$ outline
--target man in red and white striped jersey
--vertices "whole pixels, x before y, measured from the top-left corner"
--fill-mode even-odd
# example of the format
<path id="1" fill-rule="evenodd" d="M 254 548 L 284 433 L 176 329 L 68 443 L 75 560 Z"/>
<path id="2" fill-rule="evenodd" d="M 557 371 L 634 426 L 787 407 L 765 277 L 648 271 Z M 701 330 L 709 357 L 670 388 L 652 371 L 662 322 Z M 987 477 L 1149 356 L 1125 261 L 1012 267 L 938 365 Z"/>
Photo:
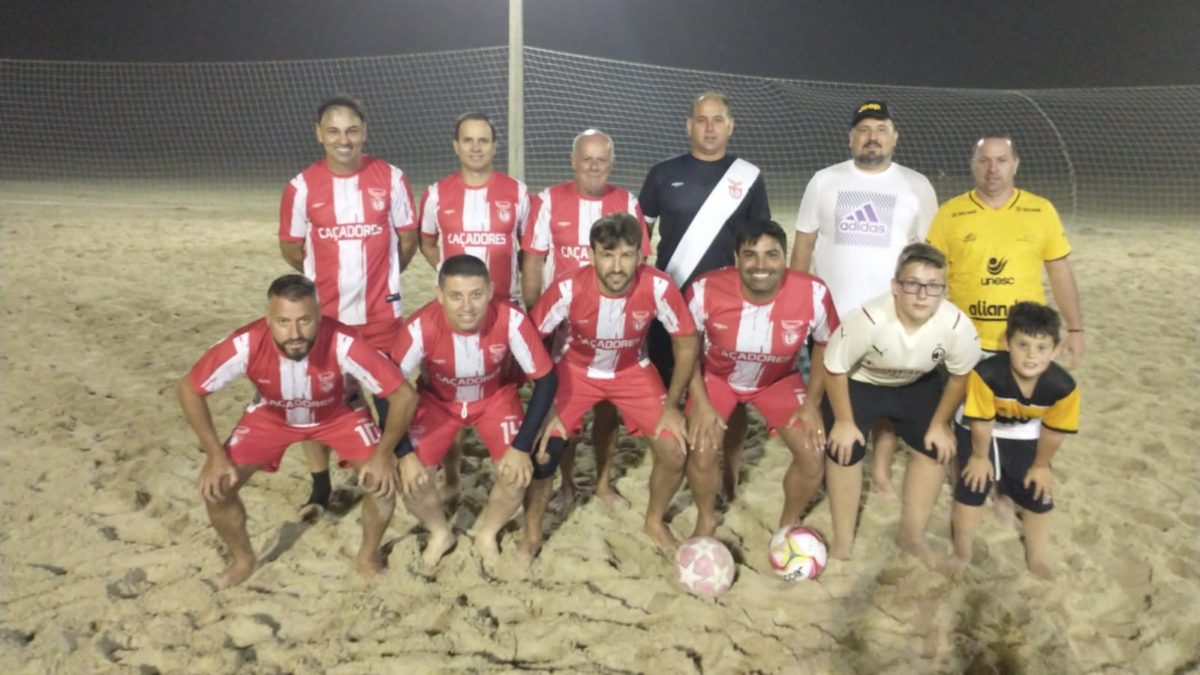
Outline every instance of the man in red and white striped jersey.
<path id="1" fill-rule="evenodd" d="M 496 298 L 485 263 L 470 255 L 447 257 L 439 272 L 436 299 L 414 313 L 392 347 L 392 355 L 406 378 L 413 379 L 420 373 L 420 400 L 406 440 L 398 450 L 405 502 L 431 534 L 422 559 L 432 567 L 452 546 L 455 539 L 432 479 L 459 431 L 470 425 L 476 429 L 496 464 L 498 477 L 476 527 L 475 546 L 487 564 L 498 557 L 497 535 L 521 504 L 532 470 L 530 455 L 535 438 L 553 401 L 556 381 L 552 363 L 532 322 L 506 298 Z M 522 411 L 514 369 L 518 368 L 535 381 L 527 415 Z"/>
<path id="2" fill-rule="evenodd" d="M 522 238 L 522 289 L 526 306 L 531 308 L 545 288 L 556 278 L 589 264 L 590 232 L 592 224 L 601 217 L 613 213 L 630 213 L 637 218 L 643 229 L 642 251 L 643 257 L 651 255 L 650 238 L 636 197 L 626 190 L 608 183 L 614 160 L 613 140 L 601 130 L 589 129 L 576 136 L 573 142 L 571 158 L 575 179 L 549 187 L 538 194 L 534 215 Z M 617 439 L 618 425 L 617 410 L 606 401 L 595 408 L 591 435 L 596 457 L 596 498 L 611 506 L 628 504 L 610 485 L 609 473 Z M 562 486 L 550 505 L 551 511 L 563 511 L 574 502 L 576 488 L 573 477 L 576 439 L 571 440 L 561 458 Z"/>
<path id="3" fill-rule="evenodd" d="M 497 143 L 495 127 L 487 116 L 481 113 L 468 113 L 458 117 L 453 146 L 460 163 L 460 170 L 429 186 L 422 199 L 420 222 L 420 248 L 424 257 L 436 268 L 445 260 L 454 255 L 467 254 L 483 260 L 487 265 L 497 296 L 521 302 L 521 286 L 518 280 L 518 254 L 520 239 L 531 212 L 531 198 L 524 183 L 493 169 L 493 164 Z"/>
<path id="4" fill-rule="evenodd" d="M 406 177 L 399 168 L 362 152 L 368 132 L 360 103 L 350 97 L 333 97 L 318 106 L 316 135 L 326 154 L 291 180 L 283 192 L 280 210 L 279 239 L 284 260 L 315 282 L 324 315 L 359 329 L 370 345 L 386 352 L 394 333 L 400 328 L 402 311 L 400 274 L 416 250 L 416 222 L 412 194 Z M 330 496 L 329 449 L 306 443 L 305 450 L 314 485 L 310 498 L 301 512 L 314 514 L 326 505 Z M 386 399 L 377 401 L 381 423 L 387 418 Z"/>
<path id="5" fill-rule="evenodd" d="M 600 218 L 590 230 L 590 265 L 560 278 L 538 299 L 530 314 L 542 336 L 557 335 L 556 355 L 559 386 L 555 405 L 558 419 L 547 428 L 548 441 L 543 443 L 526 507 L 526 539 L 521 546 L 527 555 L 536 555 L 541 543 L 541 520 L 552 489 L 553 473 L 569 433 L 578 432 L 584 412 L 605 400 L 617 406 L 628 429 L 648 436 L 654 459 L 645 524 L 645 532 L 664 550 L 673 550 L 676 541 L 664 521 L 667 506 L 682 482 L 687 454 L 686 422 L 679 408 L 698 350 L 694 324 L 678 289 L 668 275 L 643 263 L 641 252 L 643 226 L 629 213 L 617 213 Z M 652 320 L 658 319 L 669 333 L 678 367 L 667 389 L 645 354 L 645 334 Z"/>
<path id="6" fill-rule="evenodd" d="M 571 161 L 575 179 L 546 188 L 538 194 L 538 203 L 534 216 L 522 235 L 521 247 L 524 252 L 522 267 L 522 290 L 526 306 L 531 306 L 554 279 L 589 263 L 590 231 L 592 224 L 602 216 L 622 212 L 634 215 L 643 228 L 642 254 L 648 257 L 652 252 L 644 218 L 636 198 L 628 190 L 609 184 L 608 180 L 614 163 L 614 147 L 612 139 L 602 131 L 590 128 L 576 136 L 572 145 Z"/>
<path id="7" fill-rule="evenodd" d="M 716 527 L 715 499 L 720 480 L 717 456 L 729 416 L 738 403 L 748 403 L 760 411 L 769 427 L 776 430 L 793 455 L 784 479 L 784 503 L 779 526 L 796 524 L 822 482 L 824 435 L 820 407 L 824 386 L 824 373 L 820 358 L 839 320 L 829 290 L 821 280 L 805 272 L 788 269 L 785 232 L 774 221 L 752 221 L 737 228 L 735 264 L 700 275 L 688 290 L 689 308 L 705 342 L 703 361 L 691 379 L 688 412 L 693 451 L 688 464 L 688 477 L 698 512 L 695 536 L 712 536 Z M 810 335 L 814 342 L 814 360 L 808 388 L 797 368 L 797 360 Z"/>
<path id="8" fill-rule="evenodd" d="M 354 467 L 370 493 L 363 506 L 363 541 L 357 557 L 358 569 L 369 578 L 383 569 L 378 547 L 392 515 L 397 476 L 392 450 L 404 434 L 404 421 L 414 409 L 417 398 L 394 365 L 364 341 L 358 331 L 333 319 L 321 317 L 315 285 L 306 277 L 294 274 L 277 278 L 268 289 L 267 316 L 240 328 L 207 350 L 176 389 L 181 406 L 207 457 L 198 482 L 211 522 L 234 558 L 220 580 L 223 587 L 240 583 L 254 571 L 256 560 L 246 528 L 246 513 L 238 491 L 256 471 L 274 472 L 289 445 L 310 439 L 333 446 L 342 461 Z M 220 442 L 205 398 L 243 374 L 253 382 L 258 394 L 224 443 Z M 386 433 L 382 433 L 364 407 L 352 407 L 346 403 L 347 378 L 354 378 L 362 388 L 393 403 Z"/>

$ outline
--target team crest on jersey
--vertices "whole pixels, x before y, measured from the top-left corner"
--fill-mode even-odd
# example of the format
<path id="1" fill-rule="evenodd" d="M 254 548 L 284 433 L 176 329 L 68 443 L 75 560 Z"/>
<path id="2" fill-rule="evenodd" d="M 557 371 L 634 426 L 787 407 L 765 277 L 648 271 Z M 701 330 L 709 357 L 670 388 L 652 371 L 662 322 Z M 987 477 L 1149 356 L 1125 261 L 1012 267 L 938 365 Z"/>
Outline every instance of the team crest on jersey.
<path id="1" fill-rule="evenodd" d="M 497 211 L 497 218 L 503 223 L 507 223 L 511 222 L 513 217 L 512 210 L 513 203 L 509 201 L 496 201 L 495 204 Z"/>
<path id="2" fill-rule="evenodd" d="M 729 196 L 734 199 L 740 199 L 743 194 L 743 181 L 737 181 L 729 178 L 728 183 Z"/>
<path id="3" fill-rule="evenodd" d="M 800 331 L 804 324 L 803 320 L 782 320 L 781 325 L 783 332 L 782 337 L 784 344 L 790 346 L 796 344 L 800 338 Z"/>
<path id="4" fill-rule="evenodd" d="M 387 195 L 387 191 L 382 188 L 367 188 L 371 199 L 371 206 L 376 210 L 383 210 L 386 205 L 385 199 Z"/>
<path id="5" fill-rule="evenodd" d="M 499 364 L 504 358 L 507 352 L 507 348 L 506 345 L 500 344 L 494 344 L 489 346 L 489 351 L 491 358 L 493 364 Z"/>
<path id="6" fill-rule="evenodd" d="M 318 381 L 322 392 L 327 393 L 331 392 L 335 388 L 336 382 L 337 374 L 333 372 L 322 372 L 318 374 Z"/>
<path id="7" fill-rule="evenodd" d="M 412 440 L 418 439 L 425 435 L 426 431 L 425 427 L 423 425 L 413 424 L 408 429 L 407 433 Z"/>
<path id="8" fill-rule="evenodd" d="M 945 357 L 946 352 L 944 348 L 939 344 L 932 353 L 931 358 L 934 363 L 938 363 L 942 362 Z"/>
<path id="9" fill-rule="evenodd" d="M 650 312 L 647 310 L 636 310 L 631 312 L 631 315 L 634 321 L 634 329 L 641 332 L 646 326 L 650 317 Z"/>

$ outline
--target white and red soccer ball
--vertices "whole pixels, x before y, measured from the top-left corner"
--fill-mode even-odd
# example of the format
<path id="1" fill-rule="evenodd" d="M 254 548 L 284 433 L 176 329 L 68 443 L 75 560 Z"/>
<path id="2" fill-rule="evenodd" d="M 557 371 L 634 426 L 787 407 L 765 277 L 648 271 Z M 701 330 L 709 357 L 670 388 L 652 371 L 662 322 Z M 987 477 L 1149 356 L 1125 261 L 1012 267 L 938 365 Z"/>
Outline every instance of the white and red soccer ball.
<path id="1" fill-rule="evenodd" d="M 728 548 L 717 539 L 709 537 L 695 537 L 684 541 L 677 551 L 675 559 L 675 571 L 677 580 L 692 593 L 700 596 L 713 597 L 720 595 L 730 588 L 736 575 L 736 564 Z"/>
<path id="2" fill-rule="evenodd" d="M 813 579 L 820 575 L 826 566 L 828 558 L 827 548 L 819 533 L 812 529 L 797 524 L 779 529 L 773 536 L 769 545 L 769 561 L 772 568 L 778 576 L 787 581 L 797 581 Z"/>

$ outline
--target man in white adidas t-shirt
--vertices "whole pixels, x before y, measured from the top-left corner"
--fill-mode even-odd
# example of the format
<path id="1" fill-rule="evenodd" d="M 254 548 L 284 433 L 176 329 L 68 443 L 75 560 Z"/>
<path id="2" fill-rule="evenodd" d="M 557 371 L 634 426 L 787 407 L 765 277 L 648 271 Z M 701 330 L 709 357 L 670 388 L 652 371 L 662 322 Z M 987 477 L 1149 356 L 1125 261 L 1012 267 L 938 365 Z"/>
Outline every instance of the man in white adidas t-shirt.
<path id="1" fill-rule="evenodd" d="M 938 206 L 934 189 L 924 175 L 891 161 L 899 136 L 885 101 L 866 101 L 856 108 L 850 119 L 849 143 L 852 159 L 827 167 L 815 173 L 804 191 L 796 221 L 796 235 L 790 267 L 807 272 L 812 264 L 813 272 L 829 286 L 839 315 L 844 315 L 889 289 L 894 261 L 907 244 L 924 240 Z M 874 431 L 874 454 L 873 485 L 882 495 L 894 495 L 890 478 L 891 461 L 896 447 L 895 431 L 885 424 Z"/>
<path id="2" fill-rule="evenodd" d="M 902 517 L 896 543 L 932 568 L 937 564 L 925 542 L 924 530 L 944 477 L 944 468 L 955 455 L 955 439 L 950 423 L 965 394 L 966 378 L 981 355 L 977 333 L 971 320 L 951 303 L 942 301 L 946 290 L 945 257 L 929 244 L 915 243 L 904 248 L 897 263 L 889 294 L 884 294 L 847 313 L 827 345 L 824 358 L 827 398 L 823 408 L 826 426 L 831 424 L 826 463 L 826 481 L 834 533 L 830 554 L 836 558 L 849 558 L 860 501 L 865 435 L 881 419 L 892 421 L 899 436 L 913 449 L 905 476 Z M 950 376 L 944 385 L 937 369 L 942 362 Z"/>

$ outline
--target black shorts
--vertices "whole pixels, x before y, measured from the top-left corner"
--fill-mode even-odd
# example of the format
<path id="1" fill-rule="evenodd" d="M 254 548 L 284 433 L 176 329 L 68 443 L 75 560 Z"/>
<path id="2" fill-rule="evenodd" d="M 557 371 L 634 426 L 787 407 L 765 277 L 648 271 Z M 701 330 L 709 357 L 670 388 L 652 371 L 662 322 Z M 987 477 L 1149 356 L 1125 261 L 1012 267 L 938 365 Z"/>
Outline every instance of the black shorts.
<path id="1" fill-rule="evenodd" d="M 897 433 L 909 447 L 937 461 L 937 451 L 925 448 L 924 439 L 942 394 L 944 386 L 942 380 L 936 371 L 932 371 L 911 384 L 897 387 L 881 386 L 849 379 L 849 393 L 855 424 L 865 439 L 879 419 L 890 419 L 895 425 Z M 865 446 L 856 442 L 847 466 L 852 466 L 863 460 L 866 451 Z M 828 396 L 821 403 L 826 428 L 832 428 L 834 419 Z M 836 462 L 838 457 L 829 448 L 826 455 Z"/>
<path id="2" fill-rule="evenodd" d="M 1039 501 L 1034 498 L 1034 485 L 1027 488 L 1023 484 L 1026 474 L 1033 464 L 1037 454 L 1037 440 L 1018 440 L 992 437 L 993 445 L 988 454 L 989 462 L 993 468 L 983 492 L 975 492 L 966 485 L 961 473 L 972 453 L 970 430 L 956 424 L 957 457 L 959 474 L 956 479 L 955 492 L 955 501 L 970 506 L 982 506 L 995 480 L 995 467 L 998 453 L 1000 466 L 999 490 L 1022 508 L 1035 513 L 1045 513 L 1053 510 L 1053 500 Z"/>
<path id="3" fill-rule="evenodd" d="M 671 337 L 661 322 L 654 318 L 649 325 L 646 337 L 647 355 L 653 365 L 658 371 L 664 386 L 669 389 L 674 367 L 674 358 Z"/>

